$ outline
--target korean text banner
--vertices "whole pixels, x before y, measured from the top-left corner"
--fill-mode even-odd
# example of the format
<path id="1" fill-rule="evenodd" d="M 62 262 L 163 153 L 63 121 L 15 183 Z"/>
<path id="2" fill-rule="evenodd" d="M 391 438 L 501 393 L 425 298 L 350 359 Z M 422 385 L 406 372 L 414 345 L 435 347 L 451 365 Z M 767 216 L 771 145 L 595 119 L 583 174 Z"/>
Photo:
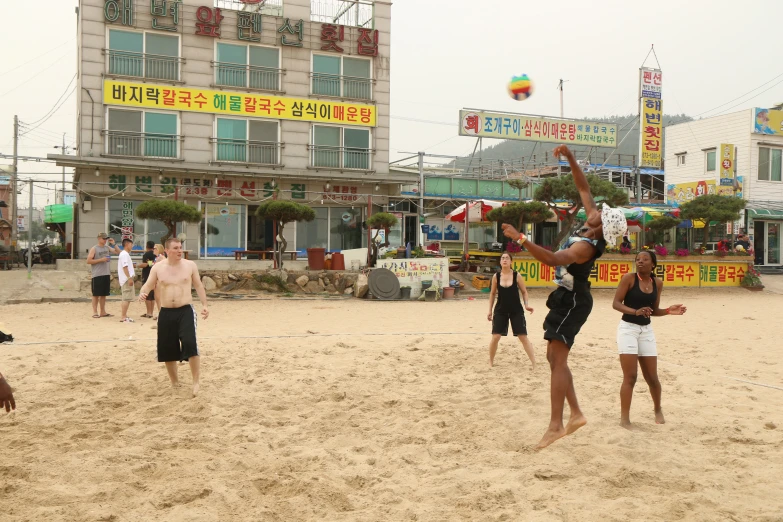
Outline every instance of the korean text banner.
<path id="1" fill-rule="evenodd" d="M 186 111 L 230 115 L 234 116 L 279 119 L 374 127 L 376 123 L 377 113 L 375 106 L 298 98 L 292 98 L 269 95 L 188 88 L 184 87 L 164 86 L 104 80 L 104 104 L 163 110 Z"/>
<path id="2" fill-rule="evenodd" d="M 758 134 L 779 135 L 783 135 L 783 111 L 758 108 L 754 108 L 754 113 L 753 132 Z"/>
<path id="3" fill-rule="evenodd" d="M 461 110 L 459 135 L 501 139 L 520 140 L 616 148 L 618 134 L 618 126 L 614 124 L 510 114 L 505 113 L 477 112 Z"/>
<path id="4" fill-rule="evenodd" d="M 642 98 L 650 98 L 661 99 L 662 83 L 662 75 L 661 70 L 649 68 L 642 68 L 640 71 L 640 89 Z"/>
<path id="5" fill-rule="evenodd" d="M 736 187 L 732 186 L 721 186 L 717 184 L 716 180 L 705 180 L 701 181 L 667 185 L 667 189 L 666 204 L 677 207 L 692 200 L 697 197 L 710 194 L 716 195 L 743 197 L 743 176 L 736 176 Z"/>
<path id="6" fill-rule="evenodd" d="M 739 286 L 748 263 L 702 263 L 694 261 L 660 261 L 653 274 L 669 286 L 680 287 L 719 286 Z M 597 260 L 588 278 L 593 288 L 616 288 L 624 275 L 634 271 L 632 256 L 628 256 L 629 260 Z M 515 257 L 512 262 L 512 268 L 519 273 L 528 287 L 554 287 L 554 268 L 543 265 L 535 259 Z"/>
<path id="7" fill-rule="evenodd" d="M 641 125 L 640 154 L 640 161 L 639 166 L 660 169 L 662 164 L 662 149 L 663 145 L 662 134 L 662 103 L 660 99 L 652 98 L 643 98 L 641 102 Z"/>
<path id="8" fill-rule="evenodd" d="M 733 144 L 720 144 L 718 151 L 719 172 L 720 184 L 722 186 L 732 186 L 734 181 L 735 163 L 735 148 Z"/>

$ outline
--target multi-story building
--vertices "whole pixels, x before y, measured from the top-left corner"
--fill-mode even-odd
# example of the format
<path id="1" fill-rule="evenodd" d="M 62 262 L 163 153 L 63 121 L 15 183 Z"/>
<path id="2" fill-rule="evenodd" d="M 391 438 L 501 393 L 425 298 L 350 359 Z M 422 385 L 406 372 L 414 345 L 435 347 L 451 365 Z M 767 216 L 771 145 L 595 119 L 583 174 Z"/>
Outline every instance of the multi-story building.
<path id="1" fill-rule="evenodd" d="M 315 209 L 316 220 L 287 228 L 288 249 L 304 252 L 310 246 L 338 250 L 367 246 L 367 234 L 361 226 L 368 214 L 388 205 L 388 195 L 399 194 L 399 185 L 416 176 L 389 173 L 390 3 L 378 1 L 296 0 L 80 0 L 78 11 L 78 102 L 77 155 L 52 155 L 59 165 L 75 168 L 74 187 L 78 192 L 77 253 L 85 253 L 99 232 L 106 231 L 118 239 L 131 236 L 139 249 L 147 239 L 157 241 L 166 229 L 162 223 L 138 218 L 134 210 L 141 202 L 154 198 L 179 200 L 200 210 L 204 219 L 198 224 L 179 224 L 192 257 L 233 257 L 233 249 L 268 249 L 274 245 L 274 225 L 254 216 L 259 204 L 272 198 L 301 202 Z"/>
<path id="2" fill-rule="evenodd" d="M 743 216 L 733 232 L 746 232 L 755 251 L 756 264 L 781 266 L 781 227 L 783 223 L 783 180 L 782 176 L 783 138 L 783 111 L 754 108 L 733 113 L 669 126 L 665 134 L 667 202 L 676 204 L 686 202 L 703 194 L 714 193 L 742 197 L 748 202 Z M 731 231 L 724 225 L 715 225 L 710 232 L 710 242 L 726 238 Z M 685 234 L 687 229 L 678 229 L 678 234 Z"/>

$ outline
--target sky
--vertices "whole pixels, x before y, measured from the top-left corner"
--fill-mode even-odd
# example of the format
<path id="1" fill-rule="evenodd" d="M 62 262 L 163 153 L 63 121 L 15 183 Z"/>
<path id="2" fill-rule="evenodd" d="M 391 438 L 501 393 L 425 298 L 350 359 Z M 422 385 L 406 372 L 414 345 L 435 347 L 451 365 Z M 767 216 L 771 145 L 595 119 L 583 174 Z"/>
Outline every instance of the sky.
<path id="1" fill-rule="evenodd" d="M 564 117 L 575 119 L 637 112 L 638 71 L 653 44 L 663 75 L 663 111 L 701 117 L 783 102 L 783 69 L 783 47 L 778 43 L 774 21 L 783 19 L 783 0 L 664 0 L 646 2 L 563 0 L 556 1 L 484 0 L 397 0 L 392 6 L 390 159 L 397 160 L 421 150 L 438 155 L 464 155 L 472 152 L 476 139 L 457 136 L 459 108 L 473 108 L 554 116 L 560 115 L 559 80 L 564 78 Z M 12 154 L 13 115 L 30 124 L 44 117 L 66 91 L 67 85 L 76 72 L 76 0 L 39 0 L 32 2 L 5 0 L 0 1 L 0 19 L 6 21 L 0 39 L 4 57 L 0 72 L 0 154 Z M 19 155 L 37 157 L 58 152 L 65 132 L 67 146 L 73 146 L 76 133 L 76 97 L 72 94 L 48 120 L 20 139 Z M 508 96 L 506 86 L 512 76 L 525 73 L 534 81 L 535 93 L 528 99 L 519 103 Z M 61 180 L 61 168 L 51 163 L 20 162 L 20 174 L 38 179 Z M 34 207 L 55 203 L 54 192 L 35 188 Z M 27 206 L 26 188 L 19 206 Z M 645 64 L 655 66 L 655 59 L 651 54 Z M 10 160 L 0 158 L 0 165 L 10 165 Z"/>

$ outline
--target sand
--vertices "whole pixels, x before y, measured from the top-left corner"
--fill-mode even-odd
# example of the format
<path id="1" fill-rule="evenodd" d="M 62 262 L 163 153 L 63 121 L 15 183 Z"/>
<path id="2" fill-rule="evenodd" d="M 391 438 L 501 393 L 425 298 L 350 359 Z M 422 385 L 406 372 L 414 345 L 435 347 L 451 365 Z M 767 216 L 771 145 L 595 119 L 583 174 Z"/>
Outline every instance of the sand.
<path id="1" fill-rule="evenodd" d="M 570 357 L 578 396 L 590 424 L 541 452 L 533 451 L 547 424 L 549 413 L 549 376 L 541 333 L 546 291 L 532 290 L 533 317 L 527 320 L 541 365 L 534 373 L 514 337 L 502 339 L 495 368 L 488 368 L 487 300 L 428 303 L 369 302 L 354 300 L 215 300 L 210 318 L 199 326 L 203 376 L 199 398 L 190 399 L 188 365 L 179 367 L 183 388 L 170 389 L 164 367 L 156 362 L 152 321 L 138 318 L 143 307 L 133 304 L 134 325 L 120 324 L 117 318 L 93 320 L 88 303 L 1 306 L 0 319 L 17 339 L 15 346 L 0 345 L 0 369 L 16 389 L 17 413 L 0 415 L 0 508 L 4 520 L 130 521 L 371 520 L 614 520 L 783 521 L 783 365 L 780 361 L 780 295 L 732 290 L 665 290 L 663 302 L 688 304 L 687 316 L 655 318 L 666 425 L 654 424 L 651 400 L 640 373 L 631 413 L 638 430 L 631 432 L 618 426 L 621 375 L 614 340 L 619 315 L 611 309 L 612 292 L 595 291 L 595 310 Z M 277 335 L 290 337 L 254 339 L 240 337 Z M 110 303 L 109 311 L 118 315 L 119 303 Z"/>

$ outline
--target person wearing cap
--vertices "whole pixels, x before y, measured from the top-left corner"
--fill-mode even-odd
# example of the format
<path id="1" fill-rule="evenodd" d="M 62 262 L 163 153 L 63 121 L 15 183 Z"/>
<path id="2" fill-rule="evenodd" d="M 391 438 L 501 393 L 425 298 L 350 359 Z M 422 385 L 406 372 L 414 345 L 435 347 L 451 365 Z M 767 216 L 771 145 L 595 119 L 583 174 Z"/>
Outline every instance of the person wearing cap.
<path id="1" fill-rule="evenodd" d="M 553 150 L 555 157 L 565 156 L 569 163 L 575 184 L 586 212 L 586 224 L 567 240 L 559 251 L 552 252 L 527 240 L 526 236 L 507 223 L 503 225 L 504 235 L 526 248 L 531 255 L 545 265 L 555 267 L 555 283 L 559 286 L 549 295 L 546 305 L 550 310 L 544 322 L 544 338 L 548 341 L 547 356 L 551 371 L 551 414 L 549 427 L 536 448 L 543 449 L 562 437 L 572 433 L 586 424 L 587 420 L 578 405 L 572 375 L 568 365 L 568 357 L 577 335 L 589 316 L 593 306 L 589 277 L 596 260 L 603 254 L 607 244 L 615 244 L 616 240 L 627 233 L 627 224 L 623 211 L 605 206 L 599 210 L 592 196 L 588 181 L 572 152 L 563 144 Z M 570 418 L 567 424 L 563 424 L 564 400 L 569 402 Z"/>
<path id="2" fill-rule="evenodd" d="M 106 298 L 110 293 L 110 284 L 111 280 L 110 263 L 112 253 L 116 255 L 120 253 L 120 249 L 115 243 L 114 239 L 109 237 L 107 233 L 101 232 L 97 237 L 98 243 L 90 249 L 87 259 L 87 264 L 91 266 L 91 282 L 93 318 L 110 317 L 113 315 L 107 313 L 105 308 Z"/>

